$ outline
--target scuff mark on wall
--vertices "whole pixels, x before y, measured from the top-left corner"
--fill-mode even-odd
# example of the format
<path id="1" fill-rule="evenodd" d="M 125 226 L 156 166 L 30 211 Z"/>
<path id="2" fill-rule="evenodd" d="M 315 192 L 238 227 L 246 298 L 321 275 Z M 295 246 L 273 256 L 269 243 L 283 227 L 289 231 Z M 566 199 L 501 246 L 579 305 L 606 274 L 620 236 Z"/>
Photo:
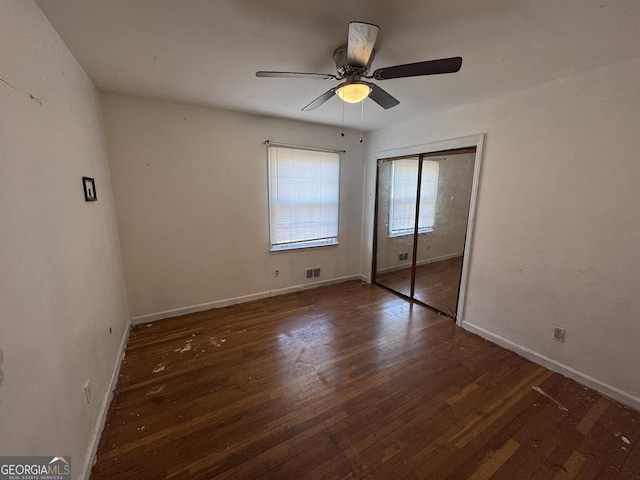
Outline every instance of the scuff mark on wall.
<path id="1" fill-rule="evenodd" d="M 1 81 L 18 92 L 22 93 L 20 89 L 19 89 L 8 80 L 7 78 L 0 74 L 0 81 Z M 40 105 L 42 105 L 42 100 L 39 98 L 29 93 L 28 92 L 29 97 Z"/>
<path id="2" fill-rule="evenodd" d="M 16 90 L 18 90 L 13 84 L 9 82 L 9 80 L 0 74 L 0 81 L 4 82 L 7 85 L 12 88 Z"/>

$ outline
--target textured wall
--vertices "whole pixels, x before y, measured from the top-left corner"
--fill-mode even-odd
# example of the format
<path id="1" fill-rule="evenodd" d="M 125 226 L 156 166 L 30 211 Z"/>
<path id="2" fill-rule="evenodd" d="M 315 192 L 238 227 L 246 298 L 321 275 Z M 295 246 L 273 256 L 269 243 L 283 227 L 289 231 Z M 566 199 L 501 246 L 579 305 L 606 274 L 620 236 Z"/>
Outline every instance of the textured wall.
<path id="1" fill-rule="evenodd" d="M 414 121 L 371 133 L 369 147 L 366 218 L 369 225 L 373 218 L 372 188 L 375 169 L 375 151 L 486 133 L 468 281 L 464 323 L 482 333 L 560 368 L 565 372 L 631 404 L 640 405 L 640 349 L 640 295 L 640 187 L 640 123 L 637 116 L 640 109 L 640 56 L 626 61 L 563 78 Z M 566 344 L 552 339 L 553 325 L 566 328 Z M 362 269 L 366 273 L 371 253 L 365 251 Z M 365 224 L 365 234 L 372 228 Z"/>
<path id="2" fill-rule="evenodd" d="M 364 146 L 358 142 L 360 133 L 348 132 L 343 139 L 336 128 L 112 94 L 103 97 L 106 134 L 111 166 L 131 316 L 147 318 L 169 310 L 183 312 L 191 307 L 233 299 L 305 285 L 305 267 L 322 267 L 321 281 L 358 275 L 361 250 Z M 267 149 L 263 143 L 266 139 L 291 144 L 346 150 L 341 159 L 339 246 L 271 253 L 269 242 L 267 176 Z M 274 276 L 274 268 L 279 269 L 279 277 Z"/>
<path id="3" fill-rule="evenodd" d="M 0 452 L 4 455 L 71 455 L 74 477 L 78 479 L 96 433 L 96 427 L 129 320 L 99 99 L 97 91 L 35 4 L 31 1 L 9 0 L 0 2 L 0 73 L 4 81 L 0 83 L 0 306 L 0 345 L 4 380 L 0 386 Z M 98 201 L 85 203 L 82 176 L 95 177 Z M 86 402 L 83 388 L 89 379 L 92 396 L 91 403 Z"/>

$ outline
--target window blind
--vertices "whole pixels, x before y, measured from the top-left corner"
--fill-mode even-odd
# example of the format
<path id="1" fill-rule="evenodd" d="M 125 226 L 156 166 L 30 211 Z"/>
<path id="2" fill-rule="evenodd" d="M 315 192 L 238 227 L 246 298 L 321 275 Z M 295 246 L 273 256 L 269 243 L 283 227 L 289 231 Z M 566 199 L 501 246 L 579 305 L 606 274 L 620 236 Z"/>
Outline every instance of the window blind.
<path id="1" fill-rule="evenodd" d="M 338 153 L 287 147 L 269 146 L 268 151 L 269 175 L 270 234 L 271 250 L 284 250 L 338 244 L 339 188 L 340 157 Z"/>

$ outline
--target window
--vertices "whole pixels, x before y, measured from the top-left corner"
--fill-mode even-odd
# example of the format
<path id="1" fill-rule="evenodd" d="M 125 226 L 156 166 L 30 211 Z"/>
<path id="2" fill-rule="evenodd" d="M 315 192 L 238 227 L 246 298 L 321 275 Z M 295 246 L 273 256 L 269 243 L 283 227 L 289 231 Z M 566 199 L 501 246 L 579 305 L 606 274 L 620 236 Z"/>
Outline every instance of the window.
<path id="1" fill-rule="evenodd" d="M 268 150 L 269 178 L 270 234 L 271 250 L 276 251 L 338 244 L 339 182 L 340 158 L 338 153 L 277 146 L 270 146 Z"/>
<path id="2" fill-rule="evenodd" d="M 414 234 L 416 204 L 418 169 L 419 159 L 396 160 L 392 162 L 391 199 L 389 213 L 389 237 L 395 237 Z M 420 208 L 418 226 L 418 233 L 425 233 L 433 231 L 435 219 L 439 161 L 423 161 L 420 201 Z"/>

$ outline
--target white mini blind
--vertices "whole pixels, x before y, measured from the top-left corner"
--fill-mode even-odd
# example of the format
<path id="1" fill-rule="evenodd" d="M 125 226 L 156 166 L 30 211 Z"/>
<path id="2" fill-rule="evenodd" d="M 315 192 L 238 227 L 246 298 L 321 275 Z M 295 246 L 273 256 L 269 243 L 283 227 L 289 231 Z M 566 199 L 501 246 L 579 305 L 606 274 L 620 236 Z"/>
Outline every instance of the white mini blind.
<path id="1" fill-rule="evenodd" d="M 389 236 L 394 237 L 414 234 L 415 222 L 418 170 L 418 159 L 412 159 L 396 160 L 392 162 L 391 200 L 389 211 Z M 439 162 L 423 160 L 421 185 L 418 233 L 425 233 L 433 231 L 435 220 Z"/>
<path id="2" fill-rule="evenodd" d="M 338 153 L 277 146 L 269 146 L 268 151 L 269 175 L 270 232 L 271 250 L 284 250 L 338 244 L 339 193 L 340 175 L 340 157 Z"/>

